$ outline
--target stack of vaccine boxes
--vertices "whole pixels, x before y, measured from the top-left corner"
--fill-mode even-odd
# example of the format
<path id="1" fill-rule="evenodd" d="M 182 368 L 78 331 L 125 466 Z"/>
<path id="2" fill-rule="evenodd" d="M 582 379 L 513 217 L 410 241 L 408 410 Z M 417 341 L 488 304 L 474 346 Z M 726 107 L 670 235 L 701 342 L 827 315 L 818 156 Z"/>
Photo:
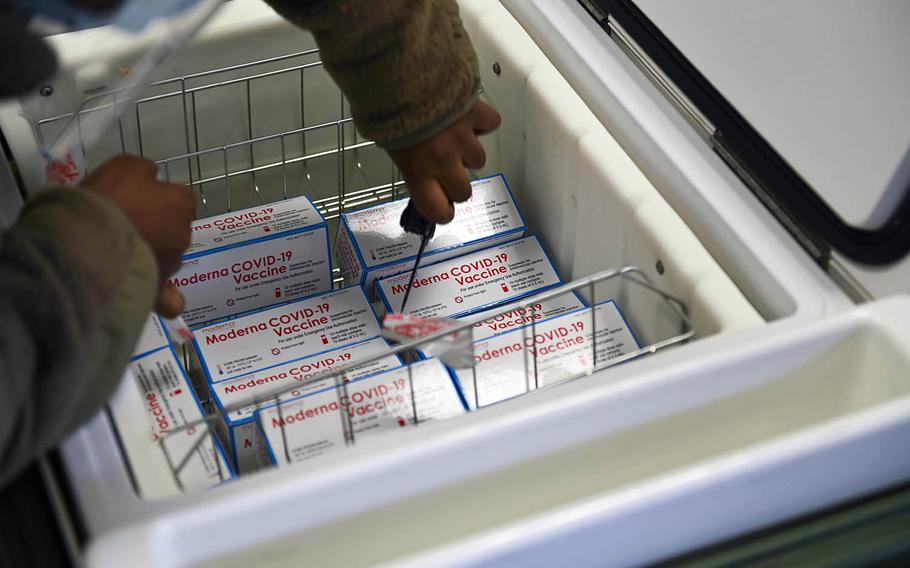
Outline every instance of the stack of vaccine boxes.
<path id="1" fill-rule="evenodd" d="M 373 299 L 374 283 L 377 279 L 409 271 L 414 265 L 420 242 L 419 236 L 404 233 L 399 224 L 400 217 L 407 204 L 407 198 L 343 214 L 336 239 L 335 253 L 336 263 L 347 284 L 359 284 Z M 472 199 L 455 205 L 454 219 L 449 224 L 437 226 L 434 237 L 427 244 L 421 265 L 428 265 L 515 239 L 525 234 L 526 226 L 504 177 L 497 175 L 472 182 Z"/>
<path id="2" fill-rule="evenodd" d="M 194 325 L 332 290 L 332 273 L 327 224 L 306 196 L 272 204 L 203 219 L 192 223 L 192 239 L 178 272 L 168 280 L 183 293 L 187 306 L 183 320 Z M 144 327 L 126 378 L 111 401 L 111 409 L 126 452 L 143 495 L 155 497 L 169 495 L 176 491 L 205 488 L 233 476 L 220 444 L 206 424 L 188 428 L 184 426 L 201 420 L 205 414 L 193 388 L 157 316 L 152 315 Z M 178 472 L 170 472 L 171 465 L 185 463 Z M 188 460 L 182 460 L 186 451 L 196 451 Z M 146 432 L 150 423 L 154 430 Z"/>
<path id="3" fill-rule="evenodd" d="M 296 384 L 296 394 L 288 393 L 279 400 L 285 400 L 327 387 L 315 380 L 319 374 L 356 364 L 360 360 L 383 354 L 388 355 L 365 367 L 356 367 L 346 379 L 351 380 L 402 365 L 400 359 L 390 354 L 390 347 L 380 337 L 380 326 L 369 301 L 357 286 L 262 310 L 195 330 L 194 346 L 215 403 L 224 416 L 222 433 L 229 442 L 234 459 L 241 473 L 257 469 L 271 460 L 254 420 L 254 413 L 259 407 L 278 402 L 275 393 Z"/>
<path id="4" fill-rule="evenodd" d="M 472 329 L 475 364 L 474 368 L 455 370 L 465 401 L 473 408 L 489 405 L 593 370 L 638 349 L 638 343 L 615 303 L 610 301 L 588 309 L 574 292 L 567 292 L 485 317 L 483 313 L 503 306 L 557 287 L 562 281 L 537 236 L 526 236 L 478 250 L 458 250 L 458 256 L 420 267 L 412 283 L 410 270 L 376 279 L 375 292 L 386 312 L 400 312 L 403 299 L 408 294 L 407 313 L 428 318 L 452 318 L 475 321 Z"/>
<path id="5" fill-rule="evenodd" d="M 147 499 L 165 498 L 182 492 L 206 489 L 233 477 L 233 471 L 216 436 L 203 420 L 204 414 L 181 364 L 158 317 L 151 314 L 145 325 L 124 379 L 108 405 L 140 494 Z"/>
<path id="6" fill-rule="evenodd" d="M 473 344 L 474 367 L 455 370 L 466 401 L 472 409 L 494 404 L 537 389 L 590 373 L 596 368 L 602 368 L 639 349 L 639 343 L 614 301 L 610 300 L 589 308 L 581 308 L 498 334 L 483 336 Z"/>
<path id="7" fill-rule="evenodd" d="M 260 409 L 258 422 L 272 460 L 281 463 L 309 459 L 343 446 L 354 438 L 406 424 L 450 416 L 465 410 L 463 396 L 453 385 L 449 372 L 439 361 L 426 361 L 407 369 L 386 369 L 345 387 L 352 392 L 341 392 L 341 386 L 319 383 L 307 389 L 297 400 L 283 399 L 280 404 Z M 415 262 L 420 239 L 402 232 L 398 222 L 408 200 L 403 199 L 342 215 L 335 247 L 336 264 L 347 283 L 358 285 L 374 300 L 379 292 L 373 285 L 380 278 L 409 270 Z M 499 175 L 475 181 L 472 185 L 473 195 L 469 201 L 456 205 L 454 222 L 439 227 L 426 249 L 423 264 L 427 266 L 466 254 L 509 242 L 524 235 L 526 226 L 504 177 Z M 520 275 L 509 281 L 519 292 L 506 297 L 521 297 L 540 287 L 536 278 L 551 285 L 560 281 L 548 260 L 548 269 L 539 270 L 535 264 L 531 274 Z M 403 372 L 409 378 L 407 395 L 393 388 L 401 384 Z M 344 422 L 337 419 L 339 415 L 349 417 L 347 430 L 336 430 Z M 390 392 L 395 395 L 376 404 L 374 397 Z M 255 379 L 273 383 L 278 380 L 260 376 Z M 321 400 L 335 400 L 335 412 L 328 412 L 334 406 Z M 228 398 L 222 392 L 215 397 L 225 402 Z M 346 412 L 338 413 L 339 403 Z M 502 300 L 490 300 L 491 306 Z"/>
<path id="8" fill-rule="evenodd" d="M 282 465 L 329 454 L 366 437 L 418 423 L 452 417 L 592 370 L 638 348 L 637 341 L 613 301 L 588 308 L 572 291 L 504 311 L 499 308 L 559 286 L 563 282 L 537 236 L 525 236 L 526 225 L 503 175 L 473 181 L 473 198 L 456 206 L 454 222 L 437 227 L 411 288 L 406 311 L 421 317 L 472 320 L 474 367 L 451 370 L 438 360 L 426 357 L 406 367 L 382 336 L 372 301 L 380 312 L 399 312 L 416 256 L 420 239 L 403 233 L 398 223 L 407 199 L 342 214 L 336 239 L 335 261 L 349 288 L 333 291 L 326 223 L 306 197 L 203 220 L 194 224 L 194 239 L 180 270 L 171 280 L 187 297 L 186 321 L 196 325 L 192 360 L 200 372 L 200 388 L 211 396 L 210 410 L 222 417 L 211 425 L 230 452 L 226 461 L 217 438 L 211 435 L 177 484 L 204 488 L 232 475 L 229 460 L 241 474 L 272 464 Z M 141 406 L 155 432 L 142 440 L 147 449 L 162 432 L 201 418 L 202 410 L 159 321 L 152 317 L 131 366 L 135 380 L 116 397 L 115 421 L 129 431 L 127 452 L 134 463 L 144 464 L 128 415 Z M 163 446 L 178 453 L 194 440 L 172 435 Z M 195 435 L 208 435 L 205 425 Z"/>
<path id="9" fill-rule="evenodd" d="M 562 282 L 537 237 L 530 236 L 419 269 L 411 287 L 407 310 L 410 314 L 425 317 L 450 317 L 476 320 L 472 328 L 474 343 L 474 368 L 455 370 L 464 398 L 472 408 L 493 404 L 549 384 L 553 384 L 604 367 L 608 361 L 639 349 L 638 343 L 615 303 L 611 301 L 587 309 L 573 291 L 484 318 L 481 312 L 553 288 Z M 398 312 L 411 275 L 406 273 L 378 280 L 375 287 L 387 311 Z"/>
<path id="10" fill-rule="evenodd" d="M 276 456 L 294 455 L 304 460 L 321 453 L 289 445 L 277 452 L 272 445 L 276 438 L 263 438 L 261 412 L 282 414 L 321 398 L 334 398 L 333 412 L 323 409 L 332 418 L 324 423 L 341 425 L 345 416 L 356 418 L 354 430 L 389 429 L 382 419 L 393 411 L 398 418 L 411 420 L 401 407 L 399 397 L 410 397 L 412 385 L 419 417 L 427 420 L 451 415 L 452 408 L 464 413 L 465 408 L 449 372 L 421 375 L 390 399 L 384 398 L 388 373 L 401 368 L 403 364 L 380 335 L 380 326 L 370 303 L 360 287 L 349 288 L 259 311 L 195 330 L 194 344 L 214 402 L 223 418 L 217 427 L 231 449 L 233 459 L 242 474 L 275 462 Z M 302 427 L 308 431 L 307 436 L 320 430 L 311 421 L 304 425 L 291 419 L 281 438 L 292 441 L 305 439 L 294 432 Z M 370 409 L 367 416 L 358 417 L 361 407 Z M 332 438 L 333 432 L 323 432 L 325 436 Z"/>

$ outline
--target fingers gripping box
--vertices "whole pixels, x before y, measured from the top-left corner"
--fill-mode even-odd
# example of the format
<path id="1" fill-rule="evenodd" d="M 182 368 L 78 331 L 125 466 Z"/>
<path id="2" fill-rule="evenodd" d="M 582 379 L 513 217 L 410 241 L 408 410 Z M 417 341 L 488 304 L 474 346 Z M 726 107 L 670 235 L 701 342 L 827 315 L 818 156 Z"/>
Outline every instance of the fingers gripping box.
<path id="1" fill-rule="evenodd" d="M 407 304 L 409 314 L 427 318 L 446 317 L 459 317 L 474 313 L 548 289 L 562 282 L 536 235 L 496 246 L 421 268 L 417 272 Z M 398 312 L 408 287 L 410 273 L 407 272 L 377 281 L 376 288 L 387 312 Z"/>
<path id="2" fill-rule="evenodd" d="M 436 359 L 428 359 L 407 367 L 403 367 L 349 383 L 342 387 L 326 389 L 292 401 L 282 403 L 258 411 L 258 422 L 263 431 L 272 459 L 280 465 L 312 459 L 342 449 L 352 441 L 356 442 L 379 433 L 399 430 L 413 424 L 415 406 L 418 422 L 455 417 L 466 412 L 463 403 L 445 366 Z"/>
<path id="3" fill-rule="evenodd" d="M 224 454 L 222 448 L 205 423 L 187 426 L 201 420 L 204 414 L 175 353 L 170 347 L 164 347 L 133 360 L 123 381 L 109 404 L 116 428 L 141 494 L 146 498 L 161 498 L 187 491 L 206 489 L 234 476 Z"/>
<path id="4" fill-rule="evenodd" d="M 200 328 L 194 332 L 194 346 L 201 366 L 209 382 L 226 380 L 293 360 L 313 355 L 380 335 L 380 327 L 369 301 L 359 287 L 350 287 L 341 290 L 259 311 L 224 322 Z"/>
<path id="5" fill-rule="evenodd" d="M 607 366 L 610 360 L 639 349 L 637 340 L 613 301 L 606 301 L 591 309 L 584 309 L 473 343 L 475 367 L 455 370 L 466 401 L 471 408 L 482 407 L 593 371 L 594 367 Z"/>
<path id="6" fill-rule="evenodd" d="M 411 268 L 415 262 L 420 242 L 419 236 L 403 233 L 398 221 L 408 201 L 406 197 L 400 200 L 343 214 L 336 239 L 336 262 L 346 283 L 359 283 L 372 298 L 375 279 L 396 274 Z M 526 226 L 504 177 L 500 174 L 472 182 L 472 198 L 455 206 L 454 220 L 446 225 L 438 225 L 433 239 L 429 241 L 421 265 L 427 265 L 523 236 Z"/>
<path id="7" fill-rule="evenodd" d="M 309 200 L 304 196 L 265 206 L 198 220 L 192 224 L 192 242 L 177 273 L 168 280 L 184 294 L 187 306 L 182 318 L 189 324 L 193 325 L 332 290 L 333 283 L 327 224 Z"/>
<path id="8" fill-rule="evenodd" d="M 229 380 L 212 383 L 209 387 L 224 419 L 218 423 L 223 439 L 228 440 L 239 472 L 246 473 L 271 463 L 259 428 L 255 426 L 253 419 L 255 410 L 281 401 L 292 400 L 311 393 L 335 386 L 336 377 L 319 378 L 338 369 L 351 367 L 343 376 L 343 380 L 352 381 L 402 366 L 401 360 L 393 354 L 386 340 L 377 337 L 311 357 L 284 364 Z M 355 363 L 383 354 L 387 356 L 360 366 Z M 273 395 L 284 391 L 279 397 Z"/>

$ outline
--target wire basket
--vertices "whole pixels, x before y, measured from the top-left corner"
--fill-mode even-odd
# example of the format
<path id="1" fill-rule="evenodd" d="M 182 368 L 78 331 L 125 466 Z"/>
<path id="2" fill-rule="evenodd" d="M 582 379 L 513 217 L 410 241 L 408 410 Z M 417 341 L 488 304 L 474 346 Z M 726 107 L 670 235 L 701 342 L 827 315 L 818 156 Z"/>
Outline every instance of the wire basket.
<path id="1" fill-rule="evenodd" d="M 403 197 L 401 177 L 389 159 L 373 142 L 359 139 L 343 96 L 330 82 L 314 49 L 155 81 L 119 120 L 97 149 L 86 148 L 86 171 L 115 153 L 133 153 L 155 160 L 163 180 L 188 184 L 198 199 L 197 213 L 207 216 L 307 194 L 330 225 L 330 233 L 334 236 L 338 217 L 347 210 Z M 476 322 L 520 308 L 531 313 L 531 324 L 521 328 L 521 343 L 534 342 L 537 332 L 536 313 L 540 302 L 566 294 L 577 294 L 587 301 L 588 340 L 571 353 L 585 363 L 555 380 L 544 377 L 543 364 L 560 368 L 560 360 L 543 359 L 536 350 L 526 350 L 524 377 L 519 396 L 589 376 L 606 368 L 689 340 L 696 333 L 684 302 L 654 286 L 643 271 L 631 266 L 607 269 L 551 290 L 465 320 L 453 329 L 393 347 L 392 354 L 408 357 L 445 335 L 468 332 Z M 371 432 L 360 429 L 350 412 L 350 377 L 387 355 L 374 356 L 310 379 L 306 385 L 296 384 L 271 391 L 217 411 L 207 390 L 197 387 L 197 395 L 209 413 L 203 419 L 177 425 L 157 440 L 178 487 L 183 488 L 181 475 L 193 457 L 210 451 L 219 481 L 227 478 L 217 454 L 215 438 L 225 414 L 245 408 L 272 409 L 278 413 L 279 432 L 284 450 L 274 458 L 279 466 L 303 459 L 291 449 L 287 423 L 281 415 L 295 389 L 320 390 L 333 396 L 342 447 L 351 448 Z M 597 330 L 597 305 L 617 295 L 621 281 L 623 294 L 646 294 L 667 321 L 665 334 L 632 351 L 614 357 L 603 350 L 602 330 Z M 117 108 L 117 92 L 105 92 L 89 96 L 76 112 L 46 117 L 35 122 L 36 138 L 43 147 L 68 123 Z M 385 418 L 407 427 L 420 427 L 423 401 L 414 377 L 415 361 L 403 365 L 403 403 L 387 410 Z M 475 365 L 461 371 L 473 383 L 471 409 L 482 410 L 484 382 Z M 234 119 L 229 125 L 210 120 L 212 112 Z M 275 105 L 266 93 L 283 92 L 282 105 Z M 269 116 L 285 114 L 277 129 Z M 344 284 L 336 271 L 335 288 Z M 189 353 L 184 353 L 184 365 L 189 367 Z"/>

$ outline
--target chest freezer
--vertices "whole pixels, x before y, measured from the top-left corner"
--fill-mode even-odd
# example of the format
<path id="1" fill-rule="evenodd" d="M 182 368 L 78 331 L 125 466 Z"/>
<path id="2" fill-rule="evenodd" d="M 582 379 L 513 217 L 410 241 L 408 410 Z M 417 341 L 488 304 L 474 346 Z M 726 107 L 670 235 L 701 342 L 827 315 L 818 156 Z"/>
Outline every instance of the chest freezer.
<path id="1" fill-rule="evenodd" d="M 907 382 L 910 305 L 896 287 L 879 292 L 880 300 L 857 307 L 854 299 L 871 295 L 847 256 L 813 254 L 822 237 L 806 239 L 790 210 L 753 186 L 758 170 L 722 145 L 713 110 L 699 107 L 675 83 L 646 37 L 666 29 L 658 46 L 685 44 L 666 3 L 461 1 L 462 16 L 480 57 L 484 97 L 503 113 L 502 128 L 484 140 L 489 164 L 475 175 L 505 174 L 531 231 L 539 236 L 571 290 L 593 301 L 610 297 L 621 308 L 644 349 L 622 364 L 593 368 L 568 381 L 454 418 L 363 440 L 332 456 L 246 475 L 204 491 L 182 493 L 166 460 L 131 465 L 108 409 L 60 445 L 59 481 L 70 498 L 60 502 L 61 513 L 81 536 L 75 552 L 91 566 L 140 565 L 451 565 L 640 564 L 656 561 L 907 480 L 910 469 L 899 443 L 910 425 Z M 114 154 L 128 152 L 154 159 L 166 178 L 193 188 L 201 217 L 307 194 L 334 228 L 340 213 L 405 195 L 401 180 L 383 152 L 355 132 L 346 102 L 322 68 L 312 39 L 254 0 L 230 1 L 95 145 L 81 148 L 80 162 L 88 171 Z M 142 42 L 103 28 L 50 37 L 62 61 L 49 87 L 0 108 L 0 124 L 27 195 L 41 191 L 44 181 L 40 150 L 70 122 L 86 120 L 118 103 L 112 86 L 143 50 Z M 142 480 L 150 474 L 160 482 L 152 492 Z"/>

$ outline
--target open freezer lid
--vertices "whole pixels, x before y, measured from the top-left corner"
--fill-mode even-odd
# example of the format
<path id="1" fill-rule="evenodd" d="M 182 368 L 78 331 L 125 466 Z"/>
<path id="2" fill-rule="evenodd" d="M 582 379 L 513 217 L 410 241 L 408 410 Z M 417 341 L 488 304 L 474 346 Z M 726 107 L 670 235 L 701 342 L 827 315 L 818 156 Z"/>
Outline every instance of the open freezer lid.
<path id="1" fill-rule="evenodd" d="M 590 0 L 622 28 L 713 126 L 715 135 L 751 177 L 755 176 L 777 205 L 825 250 L 834 249 L 855 262 L 885 266 L 904 258 L 910 249 L 910 197 L 910 75 L 907 71 L 906 54 L 910 52 L 910 4 L 902 0 L 821 0 L 749 2 L 728 2 L 724 0 Z"/>

